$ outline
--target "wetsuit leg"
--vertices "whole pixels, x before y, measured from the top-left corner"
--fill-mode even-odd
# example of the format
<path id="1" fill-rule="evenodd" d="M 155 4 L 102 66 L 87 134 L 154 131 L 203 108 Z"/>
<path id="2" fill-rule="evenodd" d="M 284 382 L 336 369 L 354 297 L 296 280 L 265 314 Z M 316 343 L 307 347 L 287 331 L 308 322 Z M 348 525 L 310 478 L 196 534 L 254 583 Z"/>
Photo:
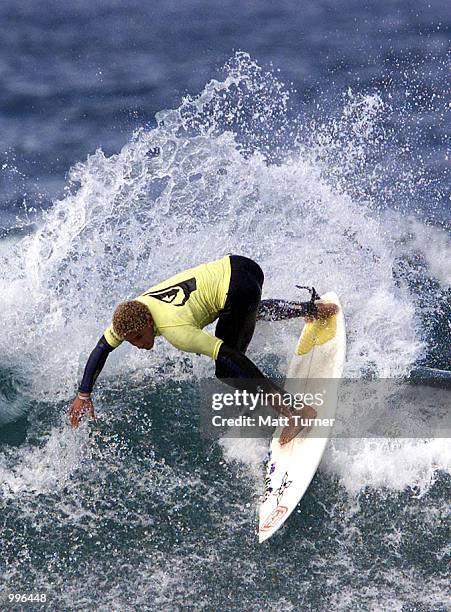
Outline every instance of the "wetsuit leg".
<path id="1" fill-rule="evenodd" d="M 220 348 L 216 362 L 216 376 L 224 382 L 237 389 L 244 390 L 255 393 L 261 390 L 267 393 L 285 394 L 284 390 L 265 376 L 245 354 L 254 332 L 261 299 L 262 286 L 264 281 L 264 275 L 260 267 L 253 261 L 247 258 L 239 256 L 231 256 L 231 278 L 229 290 L 224 308 L 219 316 L 216 328 L 215 335 L 224 341 Z"/>
<path id="2" fill-rule="evenodd" d="M 264 279 L 264 275 L 259 265 L 249 258 L 233 255 L 230 258 L 231 268 L 231 277 L 228 295 L 223 309 L 219 316 L 215 332 L 216 337 L 221 338 L 226 346 L 241 353 L 245 354 L 254 332 Z M 219 358 L 216 362 L 216 377 L 221 378 L 234 378 L 237 374 L 230 366 L 230 360 Z"/>
<path id="3" fill-rule="evenodd" d="M 244 379 L 264 377 L 263 375 L 251 361 L 244 356 L 254 333 L 258 309 L 260 302 L 264 277 L 263 271 L 257 263 L 251 259 L 237 255 L 230 255 L 230 262 L 231 273 L 229 289 L 224 307 L 219 316 L 214 335 L 225 342 L 220 348 L 217 360 L 215 373 L 218 378 L 227 382 L 236 388 L 242 388 Z M 237 355 L 241 355 L 242 363 L 238 363 Z"/>
<path id="4" fill-rule="evenodd" d="M 257 320 L 276 321 L 289 319 L 306 316 L 315 316 L 317 313 L 317 308 L 315 304 L 310 301 L 308 302 L 296 302 L 277 299 L 261 300 L 257 315 Z"/>

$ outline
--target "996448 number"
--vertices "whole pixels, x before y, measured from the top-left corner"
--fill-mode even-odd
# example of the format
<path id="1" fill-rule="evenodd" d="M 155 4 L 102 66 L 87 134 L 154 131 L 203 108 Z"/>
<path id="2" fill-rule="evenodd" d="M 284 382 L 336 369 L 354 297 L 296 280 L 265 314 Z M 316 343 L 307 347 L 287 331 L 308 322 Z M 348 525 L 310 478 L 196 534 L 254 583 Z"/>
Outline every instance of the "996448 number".
<path id="1" fill-rule="evenodd" d="M 28 602 L 41 602 L 43 603 L 47 601 L 47 595 L 43 593 L 9 593 L 8 598 L 9 602 L 19 602 L 23 603 Z"/>

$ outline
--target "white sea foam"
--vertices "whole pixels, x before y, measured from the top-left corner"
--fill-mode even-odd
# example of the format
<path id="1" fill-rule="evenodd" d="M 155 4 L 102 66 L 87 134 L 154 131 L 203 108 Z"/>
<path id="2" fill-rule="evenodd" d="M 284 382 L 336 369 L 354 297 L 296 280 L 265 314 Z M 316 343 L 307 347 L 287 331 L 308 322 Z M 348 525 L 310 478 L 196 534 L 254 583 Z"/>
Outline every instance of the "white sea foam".
<path id="1" fill-rule="evenodd" d="M 21 240 L 2 259 L 0 274 L 0 306 L 3 330 L 0 339 L 0 368 L 10 367 L 26 384 L 21 392 L 32 400 L 69 400 L 90 350 L 109 322 L 114 305 L 175 272 L 232 251 L 256 258 L 265 271 L 264 297 L 297 297 L 296 283 L 313 284 L 321 292 L 333 287 L 342 298 L 348 331 L 348 352 L 345 374 L 353 377 L 370 370 L 377 376 L 404 376 L 424 348 L 417 311 L 404 280 L 394 278 L 393 267 L 405 253 L 406 241 L 400 240 L 400 229 L 408 235 L 408 247 L 422 252 L 427 272 L 447 283 L 446 253 L 449 244 L 441 233 L 398 215 L 396 225 L 364 194 L 377 172 L 368 160 L 384 138 L 378 124 L 386 106 L 378 95 L 350 96 L 339 118 L 312 127 L 313 135 L 306 139 L 302 120 L 288 118 L 288 92 L 272 74 L 266 74 L 245 54 L 236 54 L 223 81 L 211 81 L 197 98 L 186 98 L 178 109 L 157 113 L 157 127 L 138 131 L 117 155 L 107 156 L 100 150 L 72 168 L 66 194 L 43 217 L 36 233 Z M 441 443 L 402 443 L 394 453 L 401 466 L 413 465 L 384 478 L 380 474 L 391 470 L 383 441 L 368 445 L 347 444 L 325 463 L 329 471 L 337 470 L 346 487 L 353 482 L 397 487 L 424 481 L 431 472 L 427 467 L 445 450 Z M 162 376 L 186 369 L 186 357 L 168 345 L 157 341 L 157 350 L 145 356 L 124 345 L 109 358 L 103 380 L 128 371 L 147 371 Z M 260 360 L 265 353 L 276 353 L 284 364 L 299 331 L 297 323 L 259 327 L 249 355 Z M 52 456 L 51 442 L 16 468 L 16 476 L 9 478 L 11 489 L 37 477 L 33 465 Z M 202 357 L 190 356 L 196 376 L 212 374 L 212 364 Z M 240 457 L 239 449 L 228 450 L 229 456 Z M 260 461 L 260 450 L 255 446 L 255 461 Z"/>
<path id="2" fill-rule="evenodd" d="M 451 473 L 451 453 L 448 438 L 431 439 L 384 439 L 332 440 L 322 462 L 321 469 L 338 478 L 340 483 L 352 494 L 359 494 L 366 486 L 378 489 L 385 488 L 401 492 L 404 488 L 411 488 L 419 495 L 424 495 L 435 481 L 440 471 Z"/>
<path id="3" fill-rule="evenodd" d="M 19 451 L 15 448 L 9 452 L 9 460 L 4 456 L 0 456 L 0 490 L 4 498 L 20 497 L 25 494 L 35 495 L 58 492 L 64 487 L 72 473 L 78 468 L 88 449 L 87 436 L 71 430 L 66 425 L 57 428 L 53 428 L 49 435 L 40 445 L 23 447 Z M 14 450 L 14 461 L 10 461 Z"/>

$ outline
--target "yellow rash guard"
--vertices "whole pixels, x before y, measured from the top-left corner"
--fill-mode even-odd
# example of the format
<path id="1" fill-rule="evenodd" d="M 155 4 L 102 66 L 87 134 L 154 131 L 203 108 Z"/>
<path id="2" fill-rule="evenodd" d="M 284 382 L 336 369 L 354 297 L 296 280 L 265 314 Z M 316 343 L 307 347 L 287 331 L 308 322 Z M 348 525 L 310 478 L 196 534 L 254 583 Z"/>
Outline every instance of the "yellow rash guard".
<path id="1" fill-rule="evenodd" d="M 216 360 L 222 340 L 204 331 L 204 327 L 215 320 L 224 306 L 229 288 L 231 272 L 230 257 L 226 256 L 218 260 L 200 265 L 180 273 L 150 288 L 135 299 L 148 307 L 154 321 L 155 335 L 162 335 L 174 346 L 183 351 L 204 354 Z M 124 341 L 114 331 L 111 323 L 103 334 L 111 349 L 117 347 Z"/>
<path id="2" fill-rule="evenodd" d="M 205 354 L 215 360 L 215 376 L 239 389 L 248 388 L 270 392 L 281 392 L 273 382 L 269 381 L 253 362 L 246 357 L 245 352 L 253 333 L 256 319 L 279 320 L 307 315 L 315 315 L 313 301 L 306 303 L 292 303 L 281 300 L 261 300 L 261 293 L 264 277 L 263 272 L 256 262 L 242 256 L 227 256 L 219 260 L 201 265 L 176 275 L 142 293 L 136 299 L 147 306 L 153 318 L 156 335 L 162 335 L 172 344 L 183 351 Z M 120 345 L 124 338 L 118 337 L 111 324 L 106 330 L 89 356 L 79 388 L 80 393 L 90 394 L 110 352 Z M 203 331 L 203 327 L 219 317 L 221 324 L 221 335 L 225 341 Z M 222 312 L 227 302 L 228 309 L 223 319 Z M 248 380 L 244 388 L 241 379 Z"/>

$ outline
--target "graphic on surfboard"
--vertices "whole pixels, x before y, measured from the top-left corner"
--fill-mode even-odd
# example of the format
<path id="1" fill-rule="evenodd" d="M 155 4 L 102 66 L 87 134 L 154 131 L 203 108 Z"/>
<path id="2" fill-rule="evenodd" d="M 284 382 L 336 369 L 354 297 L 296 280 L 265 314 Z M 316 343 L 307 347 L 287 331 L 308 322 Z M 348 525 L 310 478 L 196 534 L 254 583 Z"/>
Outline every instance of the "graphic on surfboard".
<path id="1" fill-rule="evenodd" d="M 346 347 L 346 341 L 344 317 L 338 297 L 334 292 L 329 292 L 321 296 L 319 303 L 335 303 L 339 308 L 338 313 L 323 320 L 317 319 L 305 324 L 287 372 L 286 390 L 293 394 L 297 393 L 308 394 L 321 398 L 319 405 L 312 404 L 317 411 L 317 419 L 334 419 L 337 403 L 338 383 L 343 371 Z M 279 437 L 283 428 L 279 426 L 273 434 L 266 469 L 264 493 L 261 498 L 259 510 L 259 543 L 267 540 L 282 526 L 304 495 L 318 467 L 327 444 L 329 433 L 328 428 L 313 425 L 308 431 L 301 431 L 299 435 L 286 445 L 280 446 Z"/>

